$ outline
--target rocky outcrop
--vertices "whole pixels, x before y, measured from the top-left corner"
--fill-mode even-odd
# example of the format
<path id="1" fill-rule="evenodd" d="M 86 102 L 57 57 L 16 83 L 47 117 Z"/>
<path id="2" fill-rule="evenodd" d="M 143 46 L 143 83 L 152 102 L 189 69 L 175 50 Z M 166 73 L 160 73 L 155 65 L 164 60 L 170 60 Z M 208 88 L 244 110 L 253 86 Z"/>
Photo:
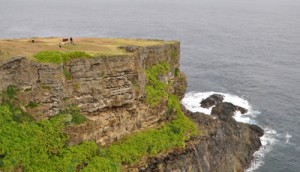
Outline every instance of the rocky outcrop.
<path id="1" fill-rule="evenodd" d="M 219 102 L 216 106 L 212 108 L 211 115 L 216 116 L 221 119 L 224 119 L 230 117 L 235 115 L 233 114 L 237 111 L 239 111 L 243 114 L 247 113 L 248 110 L 244 108 L 233 104 L 228 102 Z"/>
<path id="2" fill-rule="evenodd" d="M 201 136 L 192 139 L 188 141 L 183 149 L 173 149 L 168 153 L 152 158 L 148 159 L 146 165 L 142 165 L 135 171 L 144 171 L 148 172 L 159 171 L 182 171 L 205 172 L 223 172 L 242 171 L 250 165 L 254 152 L 258 150 L 261 145 L 260 138 L 263 134 L 263 130 L 259 127 L 255 125 L 251 125 L 237 122 L 230 116 L 225 119 L 215 119 L 211 116 L 200 113 L 194 113 L 186 111 L 187 115 L 196 122 L 201 133 Z M 133 171 L 135 170 L 129 169 L 127 171 Z"/>
<path id="3" fill-rule="evenodd" d="M 214 94 L 205 99 L 200 102 L 201 107 L 205 108 L 209 108 L 223 101 L 224 97 L 223 95 L 219 94 Z"/>
<path id="4" fill-rule="evenodd" d="M 180 44 L 177 42 L 169 43 L 150 46 L 141 47 L 139 46 L 129 46 L 123 47 L 128 53 L 127 55 L 119 56 L 84 58 L 75 59 L 62 64 L 58 64 L 42 63 L 28 59 L 24 57 L 13 57 L 8 60 L 0 62 L 0 92 L 4 90 L 10 85 L 17 86 L 20 90 L 18 96 L 19 100 L 23 106 L 22 109 L 33 115 L 35 119 L 39 120 L 51 117 L 70 105 L 74 105 L 78 106 L 81 112 L 88 118 L 87 122 L 78 126 L 72 126 L 66 129 L 70 139 L 70 144 L 77 144 L 85 140 L 94 140 L 101 145 L 110 143 L 121 138 L 130 133 L 146 128 L 158 126 L 162 122 L 166 120 L 165 116 L 166 106 L 154 107 L 150 107 L 145 101 L 145 86 L 147 82 L 145 70 L 152 66 L 161 62 L 167 62 L 171 68 L 169 73 L 161 77 L 161 81 L 173 83 L 173 86 L 168 89 L 169 92 L 183 96 L 185 92 L 186 82 L 185 76 L 179 72 L 180 50 Z M 27 108 L 31 101 L 39 106 Z M 180 77 L 175 77 L 175 71 Z"/>

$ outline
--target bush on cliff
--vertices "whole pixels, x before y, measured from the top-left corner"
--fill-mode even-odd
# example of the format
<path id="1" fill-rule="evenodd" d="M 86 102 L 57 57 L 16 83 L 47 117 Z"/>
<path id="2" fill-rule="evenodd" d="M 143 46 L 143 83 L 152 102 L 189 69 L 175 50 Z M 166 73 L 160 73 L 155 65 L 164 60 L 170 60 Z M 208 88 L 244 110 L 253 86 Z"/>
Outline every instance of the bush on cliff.
<path id="1" fill-rule="evenodd" d="M 44 120 L 39 122 L 27 122 L 19 123 L 13 120 L 13 113 L 7 105 L 0 105 L 0 169 L 7 171 L 13 171 L 20 167 L 25 171 L 74 171 L 79 166 L 90 161 L 97 153 L 99 147 L 93 142 L 85 142 L 79 145 L 71 146 L 66 146 L 67 138 L 63 131 L 65 124 L 63 115 L 58 115 L 48 120 Z"/>
<path id="2" fill-rule="evenodd" d="M 168 63 L 164 62 L 163 62 L 146 69 L 146 75 L 148 82 L 145 89 L 146 89 L 146 101 L 153 107 L 159 104 L 161 100 L 165 99 L 168 97 L 167 88 L 167 84 L 160 81 L 159 78 L 159 77 L 164 75 L 170 72 L 170 66 Z"/>
<path id="3" fill-rule="evenodd" d="M 59 114 L 48 120 L 43 120 L 39 122 L 35 122 L 34 120 L 27 120 L 27 114 L 22 111 L 19 107 L 16 96 L 18 91 L 15 86 L 9 86 L 6 91 L 1 94 L 2 102 L 0 105 L 0 170 L 9 171 L 14 171 L 21 167 L 25 171 L 74 171 L 78 166 L 87 162 L 94 156 L 97 154 L 98 146 L 93 142 L 87 142 L 74 146 L 67 146 L 67 136 L 63 133 L 66 123 L 66 115 Z M 72 115 L 78 116 L 76 109 L 72 109 L 67 112 Z M 78 120 L 77 118 L 74 122 L 72 117 L 72 122 L 76 123 Z"/>

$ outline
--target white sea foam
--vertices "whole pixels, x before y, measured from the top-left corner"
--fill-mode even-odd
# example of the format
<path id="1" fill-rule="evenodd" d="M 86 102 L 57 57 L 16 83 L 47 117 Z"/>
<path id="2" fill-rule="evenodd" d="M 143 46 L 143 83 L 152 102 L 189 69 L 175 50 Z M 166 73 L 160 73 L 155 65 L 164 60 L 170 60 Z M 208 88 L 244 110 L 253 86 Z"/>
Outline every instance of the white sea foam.
<path id="1" fill-rule="evenodd" d="M 208 97 L 213 94 L 220 94 L 224 95 L 224 99 L 223 102 L 229 102 L 235 105 L 248 109 L 248 112 L 245 114 L 241 114 L 240 112 L 236 112 L 233 118 L 237 121 L 245 123 L 256 124 L 255 117 L 260 114 L 260 112 L 254 110 L 247 100 L 237 96 L 225 93 L 215 92 L 190 92 L 185 95 L 185 96 L 182 101 L 183 105 L 189 110 L 192 112 L 201 112 L 208 115 L 210 114 L 213 107 L 209 108 L 210 109 L 203 108 L 200 106 L 200 102 Z M 265 154 L 271 151 L 273 146 L 278 140 L 276 139 L 278 135 L 276 131 L 269 128 L 264 128 L 265 134 L 260 138 L 261 140 L 262 145 L 260 149 L 256 152 L 255 151 L 254 157 L 250 166 L 246 171 L 249 172 L 255 171 L 257 169 L 264 163 L 263 161 Z M 286 142 L 288 142 L 291 137 L 287 132 L 286 138 Z"/>
<path id="2" fill-rule="evenodd" d="M 291 137 L 292 139 L 292 135 L 290 135 L 287 131 L 285 138 L 286 139 L 285 143 L 289 144 L 290 142 Z"/>

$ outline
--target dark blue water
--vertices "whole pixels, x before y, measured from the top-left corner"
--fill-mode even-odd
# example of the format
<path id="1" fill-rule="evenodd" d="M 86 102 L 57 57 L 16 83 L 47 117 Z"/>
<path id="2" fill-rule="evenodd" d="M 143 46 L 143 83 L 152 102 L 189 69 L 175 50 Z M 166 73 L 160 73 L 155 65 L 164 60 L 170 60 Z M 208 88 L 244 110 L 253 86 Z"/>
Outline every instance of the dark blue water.
<path id="1" fill-rule="evenodd" d="M 181 66 L 189 79 L 188 91 L 200 92 L 213 91 L 228 93 L 242 97 L 248 101 L 260 114 L 256 116 L 255 121 L 261 126 L 277 132 L 272 136 L 274 141 L 267 152 L 261 160 L 262 164 L 256 171 L 286 171 L 291 172 L 300 170 L 300 55 L 300 0 L 294 0 L 179 0 L 119 0 L 113 0 L 107 1 L 101 0 L 53 0 L 49 1 L 35 0 L 0 0 L 0 38 L 40 37 L 44 36 L 87 37 L 116 37 L 139 38 L 174 39 L 181 41 Z"/>

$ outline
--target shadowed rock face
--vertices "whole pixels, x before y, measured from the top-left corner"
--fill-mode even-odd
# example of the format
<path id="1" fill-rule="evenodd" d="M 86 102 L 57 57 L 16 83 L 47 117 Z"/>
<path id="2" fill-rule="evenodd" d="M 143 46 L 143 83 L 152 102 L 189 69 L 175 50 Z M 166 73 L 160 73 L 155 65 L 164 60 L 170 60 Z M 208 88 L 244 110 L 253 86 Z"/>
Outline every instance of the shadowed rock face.
<path id="1" fill-rule="evenodd" d="M 201 106 L 201 107 L 205 108 L 209 108 L 217 104 L 218 103 L 222 102 L 224 98 L 224 96 L 220 94 L 214 94 L 205 99 L 200 102 Z"/>
<path id="2" fill-rule="evenodd" d="M 226 120 L 218 119 L 214 119 L 210 116 L 199 113 L 194 113 L 187 111 L 184 112 L 198 124 L 199 129 L 202 134 L 201 136 L 194 138 L 188 141 L 184 149 L 175 149 L 166 154 L 153 158 L 149 159 L 147 165 L 139 167 L 139 171 L 151 172 L 155 171 L 158 172 L 181 171 L 204 172 L 225 172 L 242 171 L 250 165 L 254 152 L 258 150 L 261 145 L 260 138 L 263 134 L 263 130 L 259 127 L 255 125 L 251 125 L 237 122 L 230 116 L 225 117 Z"/>

